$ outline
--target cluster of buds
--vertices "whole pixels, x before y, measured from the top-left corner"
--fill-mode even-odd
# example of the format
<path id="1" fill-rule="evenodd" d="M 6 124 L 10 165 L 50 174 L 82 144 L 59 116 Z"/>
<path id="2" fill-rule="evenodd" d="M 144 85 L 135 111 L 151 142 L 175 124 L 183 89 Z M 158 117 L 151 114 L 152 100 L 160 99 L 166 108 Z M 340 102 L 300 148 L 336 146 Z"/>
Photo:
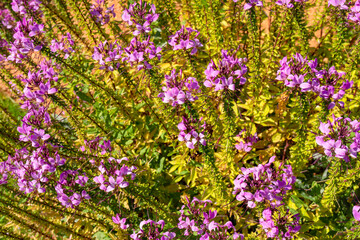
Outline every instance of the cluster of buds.
<path id="1" fill-rule="evenodd" d="M 243 86 L 246 82 L 246 78 L 244 76 L 247 72 L 247 68 L 245 64 L 243 64 L 247 61 L 246 59 L 238 58 L 234 55 L 228 54 L 228 51 L 222 49 L 221 54 L 221 61 L 220 59 L 217 66 L 212 59 L 209 64 L 206 70 L 205 69 L 206 80 L 204 84 L 207 88 L 215 87 L 215 91 L 224 90 L 229 90 L 234 91 L 239 89 L 242 84 Z"/>
<path id="2" fill-rule="evenodd" d="M 171 75 L 165 75 L 165 84 L 167 85 L 162 88 L 163 92 L 158 95 L 158 97 L 161 97 L 164 103 L 171 103 L 171 105 L 175 107 L 175 106 L 183 104 L 187 101 L 194 101 L 198 99 L 198 97 L 192 94 L 200 92 L 199 88 L 200 88 L 198 83 L 196 79 L 192 77 L 185 78 L 181 69 L 178 74 L 174 68 L 171 72 Z"/>
<path id="3" fill-rule="evenodd" d="M 296 178 L 293 174 L 291 165 L 286 165 L 282 168 L 276 169 L 270 166 L 275 160 L 275 156 L 270 158 L 268 163 L 264 165 L 260 164 L 256 167 L 250 168 L 241 168 L 242 174 L 239 174 L 234 181 L 234 189 L 233 194 L 235 194 L 238 201 L 246 201 L 249 208 L 256 208 L 256 203 L 267 202 L 272 206 L 276 207 L 282 205 L 282 201 L 287 191 L 291 190 L 292 186 L 295 182 Z"/>
<path id="4" fill-rule="evenodd" d="M 242 130 L 241 130 L 237 136 L 240 140 L 235 146 L 235 147 L 237 150 L 246 152 L 250 152 L 252 148 L 252 145 L 258 141 L 258 137 L 256 132 L 254 135 L 250 135 L 246 134 L 246 130 L 244 129 Z"/>
<path id="5" fill-rule="evenodd" d="M 113 5 L 105 10 L 104 4 L 104 0 L 97 0 L 96 3 L 96 4 L 91 5 L 90 9 L 90 13 L 95 20 L 95 21 L 101 23 L 99 24 L 104 25 L 106 24 L 110 21 L 111 15 L 114 19 L 116 15 L 114 9 L 114 5 Z"/>
<path id="6" fill-rule="evenodd" d="M 122 161 L 128 161 L 128 158 L 125 157 L 121 159 L 117 159 L 110 157 L 106 163 L 103 159 L 98 167 L 98 171 L 99 169 L 101 175 L 94 177 L 93 181 L 98 184 L 100 189 L 106 192 L 110 192 L 118 188 L 124 188 L 128 187 L 129 183 L 126 179 L 127 176 L 130 175 L 132 180 L 134 180 L 136 175 L 133 171 L 137 168 L 134 166 L 129 167 L 124 164 L 121 166 Z"/>
<path id="7" fill-rule="evenodd" d="M 79 193 L 74 191 L 75 186 L 80 185 L 78 186 L 84 187 L 88 180 L 88 178 L 84 172 L 84 174 L 80 174 L 80 169 L 76 170 L 67 170 L 61 173 L 55 189 L 58 195 L 57 197 L 61 204 L 66 207 L 70 207 L 73 208 L 81 203 L 82 200 L 87 199 L 87 200 L 91 198 L 88 193 L 84 190 Z"/>
<path id="8" fill-rule="evenodd" d="M 145 220 L 140 223 L 140 230 L 137 232 L 134 231 L 134 233 L 130 235 L 131 239 L 136 240 L 148 239 L 169 240 L 174 239 L 177 235 L 173 232 L 168 232 L 170 231 L 163 232 L 163 231 L 165 224 L 164 220 L 160 220 L 157 222 L 150 219 L 149 220 Z"/>
<path id="9" fill-rule="evenodd" d="M 299 214 L 291 215 L 288 209 L 284 215 L 276 208 L 266 208 L 262 213 L 263 217 L 259 222 L 262 227 L 265 231 L 268 238 L 284 239 L 292 239 L 294 234 L 298 232 L 301 227 L 299 223 L 300 218 Z"/>
<path id="10" fill-rule="evenodd" d="M 203 46 L 197 37 L 198 37 L 199 33 L 198 31 L 191 28 L 185 28 L 185 26 L 181 26 L 183 27 L 175 33 L 176 34 L 169 36 L 170 40 L 168 42 L 171 47 L 172 45 L 174 52 L 175 50 L 186 49 L 192 49 L 190 53 L 192 55 L 196 54 L 198 50 L 198 48 Z"/>
<path id="11" fill-rule="evenodd" d="M 208 210 L 206 209 L 207 205 L 213 203 L 209 200 L 202 201 L 194 197 L 191 203 L 188 198 L 186 205 L 183 205 L 180 211 L 181 214 L 179 218 L 178 228 L 184 231 L 184 236 L 189 236 L 193 235 L 200 236 L 199 240 L 208 240 L 213 239 L 224 240 L 229 239 L 230 231 L 233 231 L 232 235 L 232 239 L 243 239 L 243 235 L 236 232 L 236 230 L 231 222 L 229 221 L 224 224 L 220 224 L 214 220 L 217 216 L 217 211 Z M 186 206 L 188 208 L 185 210 Z"/>
<path id="12" fill-rule="evenodd" d="M 149 33 L 151 30 L 150 25 L 157 20 L 159 16 L 156 12 L 156 8 L 154 4 L 147 4 L 147 3 L 140 0 L 140 2 L 139 3 L 135 2 L 136 3 L 130 5 L 129 8 L 124 10 L 122 17 L 122 19 L 126 22 L 131 26 L 134 24 L 136 28 L 133 33 L 134 37 L 144 33 Z"/>
<path id="13" fill-rule="evenodd" d="M 356 120 L 352 120 L 348 118 L 343 118 L 341 117 L 337 118 L 333 115 L 333 123 L 329 119 L 327 123 L 321 123 L 319 128 L 323 135 L 315 137 L 317 144 L 323 147 L 325 155 L 329 157 L 335 157 L 343 159 L 347 162 L 350 160 L 349 157 L 356 158 L 359 151 L 360 153 L 360 123 Z"/>
<path id="14" fill-rule="evenodd" d="M 194 149 L 198 144 L 199 143 L 204 146 L 206 145 L 205 134 L 206 126 L 206 122 L 202 123 L 201 125 L 202 118 L 198 119 L 200 120 L 194 119 L 190 119 L 190 120 L 183 116 L 183 120 L 178 124 L 178 128 L 180 131 L 178 138 L 179 141 L 184 141 L 186 142 L 186 146 L 191 149 Z"/>
<path id="15" fill-rule="evenodd" d="M 327 70 L 325 69 L 317 70 L 318 64 L 317 59 L 309 61 L 306 56 L 304 59 L 298 52 L 289 60 L 285 56 L 280 62 L 280 68 L 277 73 L 276 80 L 284 81 L 284 85 L 292 88 L 296 88 L 304 92 L 312 91 L 322 98 L 330 102 L 328 106 L 328 110 L 334 108 L 337 101 L 342 108 L 345 104 L 341 100 L 345 94 L 345 91 L 351 88 L 353 84 L 353 81 L 343 80 L 345 73 L 336 71 L 334 65 Z M 341 87 L 337 86 L 342 82 Z"/>

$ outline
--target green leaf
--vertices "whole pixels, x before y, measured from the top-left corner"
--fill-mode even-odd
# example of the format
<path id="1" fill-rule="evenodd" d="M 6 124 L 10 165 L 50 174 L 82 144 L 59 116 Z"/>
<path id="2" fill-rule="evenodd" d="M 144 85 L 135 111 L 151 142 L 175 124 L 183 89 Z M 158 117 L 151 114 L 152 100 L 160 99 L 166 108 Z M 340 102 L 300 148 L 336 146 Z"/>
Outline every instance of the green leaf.
<path id="1" fill-rule="evenodd" d="M 93 235 L 93 239 L 94 238 L 97 240 L 111 240 L 111 238 L 107 235 L 108 234 L 104 232 L 100 232 L 100 231 L 96 233 Z"/>
<path id="2" fill-rule="evenodd" d="M 290 199 L 291 199 L 291 201 L 295 204 L 297 208 L 301 208 L 302 206 L 306 206 L 306 204 L 300 199 L 296 196 L 294 195 L 292 195 Z"/>
<path id="3" fill-rule="evenodd" d="M 74 89 L 76 94 L 80 99 L 89 103 L 94 103 L 94 100 L 83 92 L 81 91 L 76 87 Z"/>

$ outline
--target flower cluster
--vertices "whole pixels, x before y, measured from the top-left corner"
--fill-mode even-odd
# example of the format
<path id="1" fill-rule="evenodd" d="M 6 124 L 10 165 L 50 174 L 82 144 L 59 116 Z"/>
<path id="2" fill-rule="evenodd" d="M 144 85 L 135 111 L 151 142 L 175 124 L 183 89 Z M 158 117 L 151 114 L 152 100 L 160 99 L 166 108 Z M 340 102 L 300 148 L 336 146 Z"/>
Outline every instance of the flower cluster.
<path id="1" fill-rule="evenodd" d="M 36 23 L 32 18 L 27 19 L 25 16 L 23 19 L 17 22 L 16 26 L 13 30 L 14 32 L 13 36 L 14 40 L 10 45 L 8 49 L 10 54 L 7 58 L 8 61 L 12 61 L 17 63 L 21 63 L 24 58 L 26 57 L 29 52 L 34 51 L 39 51 L 42 49 L 42 45 L 36 45 L 36 44 L 33 38 L 34 37 L 43 33 L 44 25 Z"/>
<path id="2" fill-rule="evenodd" d="M 175 50 L 186 49 L 192 49 L 190 53 L 192 55 L 196 54 L 198 50 L 198 48 L 203 46 L 197 37 L 198 37 L 199 33 L 198 31 L 191 28 L 185 28 L 185 26 L 182 26 L 180 30 L 178 30 L 175 34 L 170 36 L 170 40 L 168 42 L 171 47 L 172 45 L 174 52 Z"/>
<path id="3" fill-rule="evenodd" d="M 168 232 L 170 231 L 163 232 L 164 227 L 165 223 L 164 220 L 160 220 L 157 222 L 150 219 L 149 220 L 145 220 L 140 223 L 140 230 L 137 232 L 134 231 L 134 233 L 130 235 L 131 239 L 138 240 L 147 239 L 168 240 L 172 239 L 176 237 L 176 234 L 173 232 Z"/>
<path id="4" fill-rule="evenodd" d="M 113 5 L 105 10 L 104 7 L 104 0 L 97 0 L 96 3 L 96 4 L 91 5 L 90 9 L 90 13 L 95 20 L 95 21 L 101 23 L 99 24 L 103 25 L 107 24 L 110 20 L 111 16 L 113 17 L 117 16 L 116 15 L 114 11 L 114 5 Z"/>
<path id="5" fill-rule="evenodd" d="M 299 214 L 291 215 L 288 210 L 283 216 L 277 208 L 266 208 L 262 213 L 263 217 L 259 222 L 261 226 L 262 226 L 266 233 L 267 237 L 271 238 L 282 239 L 292 239 L 294 234 L 299 231 L 301 227 L 299 223 L 300 218 Z"/>
<path id="6" fill-rule="evenodd" d="M 97 61 L 101 65 L 98 69 L 105 69 L 109 71 L 114 71 L 114 69 L 118 69 L 121 63 L 117 62 L 121 58 L 123 51 L 116 41 L 114 43 L 110 43 L 106 41 L 99 43 L 98 47 L 94 47 L 94 52 L 92 56 L 93 59 Z"/>
<path id="7" fill-rule="evenodd" d="M 280 67 L 278 71 L 277 70 L 277 75 L 276 79 L 282 81 L 284 81 L 284 85 L 288 87 L 296 87 L 303 83 L 304 79 L 304 78 L 307 74 L 307 64 L 308 62 L 307 57 L 303 58 L 301 54 L 297 53 L 289 60 L 285 56 L 280 62 Z M 312 66 L 310 62 L 310 69 L 311 67 Z M 318 60 L 314 60 L 315 62 Z"/>
<path id="8" fill-rule="evenodd" d="M 256 208 L 256 203 L 264 202 L 268 201 L 270 205 L 275 207 L 281 205 L 286 192 L 292 189 L 292 186 L 295 182 L 296 178 L 293 174 L 291 165 L 287 165 L 283 168 L 280 166 L 278 170 L 270 166 L 275 160 L 275 156 L 270 158 L 268 163 L 264 165 L 260 164 L 256 167 L 250 168 L 241 168 L 242 174 L 238 175 L 234 181 L 234 189 L 233 194 L 235 194 L 238 201 L 243 201 L 247 202 L 248 207 L 252 208 Z"/>
<path id="9" fill-rule="evenodd" d="M 14 156 L 9 156 L 8 163 L 8 170 L 18 181 L 19 190 L 29 193 L 35 191 L 42 193 L 46 191 L 44 184 L 49 181 L 48 175 L 53 175 L 58 166 L 64 165 L 65 161 L 59 154 L 56 146 L 47 142 L 50 138 L 50 135 L 46 133 L 43 127 L 52 123 L 47 109 L 48 107 L 46 100 L 48 96 L 55 93 L 58 89 L 50 87 L 52 83 L 57 81 L 57 74 L 56 72 L 57 66 L 50 61 L 43 60 L 40 64 L 40 69 L 36 72 L 29 72 L 27 78 L 20 79 L 26 84 L 21 97 L 22 103 L 21 108 L 28 110 L 22 120 L 22 125 L 17 128 L 20 135 L 19 140 L 25 142 L 30 142 L 32 150 L 29 151 L 27 148 L 17 149 Z"/>
<path id="10" fill-rule="evenodd" d="M 243 235 L 236 232 L 236 230 L 231 221 L 229 221 L 222 225 L 215 221 L 217 214 L 216 210 L 212 211 L 212 210 L 207 211 L 206 209 L 207 205 L 213 203 L 209 200 L 202 201 L 194 197 L 191 203 L 188 198 L 186 205 L 183 205 L 180 211 L 181 214 L 179 218 L 178 228 L 184 231 L 183 235 L 187 236 L 191 235 L 202 236 L 198 239 L 203 240 L 208 240 L 212 239 L 225 240 L 229 238 L 230 231 L 233 231 L 232 239 L 243 239 Z M 186 206 L 188 208 L 185 210 Z"/>
<path id="11" fill-rule="evenodd" d="M 247 61 L 246 59 L 238 58 L 234 54 L 230 54 L 225 50 L 221 50 L 221 61 L 220 59 L 217 66 L 212 59 L 205 71 L 206 79 L 204 83 L 206 87 L 210 88 L 215 86 L 215 91 L 224 90 L 229 90 L 234 91 L 239 89 L 241 85 L 245 85 L 246 79 L 244 76 L 247 72 L 248 69 L 244 63 Z"/>
<path id="12" fill-rule="evenodd" d="M 171 70 L 171 75 L 165 75 L 165 84 L 167 85 L 162 88 L 163 92 L 158 95 L 158 97 L 161 97 L 164 103 L 171 103 L 171 105 L 175 107 L 175 106 L 183 104 L 187 101 L 194 101 L 198 99 L 198 97 L 193 95 L 200 92 L 199 85 L 196 79 L 192 77 L 185 78 L 181 69 L 177 74 L 175 69 Z"/>
<path id="13" fill-rule="evenodd" d="M 198 119 L 200 120 L 194 119 L 188 119 L 185 117 L 183 117 L 183 120 L 178 124 L 178 128 L 180 131 L 178 138 L 179 141 L 184 141 L 186 142 L 186 146 L 191 149 L 194 149 L 197 144 L 199 143 L 203 145 L 204 146 L 206 145 L 205 134 L 206 126 L 206 122 L 205 122 L 201 125 L 202 118 Z"/>
<path id="14" fill-rule="evenodd" d="M 56 152 L 54 153 L 50 152 L 46 145 L 42 145 L 37 148 L 31 152 L 30 152 L 25 148 L 16 151 L 15 156 L 9 156 L 8 161 L 9 167 L 8 165 L 9 171 L 17 180 L 19 190 L 28 193 L 35 191 L 39 193 L 44 193 L 46 190 L 44 184 L 49 181 L 48 175 L 54 173 L 57 167 L 64 165 L 65 159 L 60 157 L 60 155 Z"/>
<path id="15" fill-rule="evenodd" d="M 236 149 L 240 151 L 250 152 L 252 148 L 252 145 L 258 141 L 258 137 L 256 132 L 254 135 L 246 135 L 246 130 L 244 129 L 242 130 L 241 130 L 237 136 L 237 137 L 241 139 L 235 146 Z"/>
<path id="16" fill-rule="evenodd" d="M 147 4 L 147 3 L 140 0 L 140 2 L 139 3 L 135 2 L 136 3 L 130 5 L 129 8 L 124 10 L 122 17 L 122 19 L 130 25 L 130 26 L 134 24 L 136 26 L 136 30 L 133 33 L 134 37 L 144 33 L 149 33 L 151 30 L 150 25 L 157 20 L 159 16 L 156 12 L 156 8 L 154 4 Z"/>
<path id="17" fill-rule="evenodd" d="M 51 120 L 48 110 L 49 105 L 48 102 L 49 96 L 57 92 L 56 88 L 52 87 L 53 83 L 58 81 L 58 74 L 59 66 L 52 61 L 42 60 L 38 65 L 38 70 L 33 72 L 29 71 L 27 77 L 20 75 L 16 78 L 22 81 L 25 85 L 22 91 L 16 87 L 14 91 L 20 96 L 21 108 L 28 111 L 22 119 L 22 124 L 17 129 L 20 134 L 19 140 L 23 142 L 30 142 L 23 149 L 15 149 L 15 155 L 9 156 L 7 161 L 1 164 L 1 184 L 5 184 L 9 175 L 12 175 L 17 181 L 20 191 L 27 193 L 35 192 L 42 193 L 46 191 L 45 186 L 58 167 L 65 164 L 65 159 L 61 157 L 58 151 L 59 146 L 49 143 L 50 135 L 46 133 L 45 126 L 51 125 Z M 1 11 L 1 24 L 12 31 L 13 35 L 13 42 L 1 41 L 1 47 L 7 47 L 9 52 L 7 60 L 19 63 L 32 51 L 38 51 L 43 47 L 35 41 L 34 38 L 44 33 L 44 25 L 36 23 L 33 17 L 41 17 L 42 13 L 39 9 L 40 1 L 32 0 L 30 5 L 28 1 L 18 0 L 13 0 L 11 4 L 13 11 L 21 15 L 20 21 L 13 23 L 14 19 L 10 16 L 8 11 Z M 3 55 L 0 60 L 5 60 Z"/>
<path id="18" fill-rule="evenodd" d="M 136 37 L 134 37 L 131 41 L 129 46 L 125 48 L 124 49 L 124 53 L 127 55 L 121 60 L 129 62 L 132 67 L 135 63 L 136 64 L 139 71 L 140 70 L 146 68 L 151 70 L 152 66 L 149 62 L 150 59 L 157 58 L 159 61 L 161 58 L 161 54 L 159 53 L 163 50 L 159 47 L 156 47 L 153 42 L 150 42 L 150 38 L 149 36 L 147 40 L 142 41 L 138 41 Z"/>
<path id="19" fill-rule="evenodd" d="M 54 38 L 51 42 L 50 49 L 52 52 L 56 52 L 60 51 L 64 53 L 65 53 L 64 58 L 65 59 L 66 59 L 71 55 L 69 54 L 76 51 L 71 47 L 74 45 L 74 41 L 73 41 L 71 36 L 70 33 L 67 33 L 66 36 L 62 36 L 61 40 L 59 41 L 58 41 L 55 39 Z"/>
<path id="20" fill-rule="evenodd" d="M 134 180 L 136 175 L 133 171 L 136 170 L 136 166 L 129 167 L 124 164 L 120 166 L 123 160 L 127 161 L 129 160 L 125 157 L 121 159 L 116 159 L 112 157 L 109 157 L 108 161 L 101 160 L 100 165 L 99 163 L 98 170 L 100 171 L 100 175 L 94 177 L 93 181 L 98 184 L 100 189 L 106 192 L 110 192 L 118 188 L 126 188 L 130 184 L 126 180 L 126 176 L 129 175 L 131 176 L 131 180 Z"/>
<path id="21" fill-rule="evenodd" d="M 27 115 L 24 117 L 27 119 L 34 115 L 34 111 L 38 111 L 44 108 L 40 104 L 45 104 L 45 100 L 48 96 L 53 94 L 57 92 L 57 89 L 52 87 L 51 85 L 58 80 L 58 75 L 57 71 L 60 66 L 50 61 L 43 60 L 40 64 L 40 70 L 36 72 L 29 72 L 27 78 L 20 79 L 25 83 L 25 85 L 22 98 L 24 101 L 21 107 L 28 110 L 31 116 Z M 51 118 L 45 116 L 45 123 L 47 123 L 47 120 Z M 48 115 L 47 112 L 43 114 Z"/>
<path id="22" fill-rule="evenodd" d="M 6 28 L 11 30 L 13 37 L 13 41 L 9 42 L 8 46 L 9 55 L 6 57 L 8 61 L 11 61 L 17 63 L 21 63 L 22 59 L 26 58 L 28 53 L 35 51 L 39 51 L 42 49 L 42 45 L 38 43 L 33 38 L 43 33 L 44 33 L 44 24 L 38 24 L 34 19 L 35 16 L 40 17 L 42 16 L 42 12 L 39 7 L 41 3 L 40 1 L 36 0 L 31 1 L 31 5 L 27 0 L 12 0 L 11 5 L 13 11 L 21 16 L 19 21 L 15 22 L 14 18 L 10 15 L 10 11 L 6 10 L 2 10 L 0 16 L 1 24 Z M 4 56 L 0 56 L 0 61 L 3 60 Z"/>
<path id="23" fill-rule="evenodd" d="M 84 187 L 88 180 L 88 178 L 84 172 L 84 174 L 80 174 L 80 169 L 77 170 L 67 170 L 61 173 L 55 189 L 58 195 L 57 197 L 61 204 L 66 207 L 70 207 L 73 208 L 81 203 L 82 200 L 91 198 L 88 193 L 84 190 L 80 193 L 76 192 L 72 189 L 77 185 Z"/>
<path id="24" fill-rule="evenodd" d="M 308 61 L 306 56 L 304 59 L 298 52 L 289 60 L 285 56 L 280 62 L 280 68 L 277 73 L 276 80 L 284 81 L 284 85 L 293 88 L 301 89 L 302 92 L 312 91 L 322 98 L 330 102 L 327 108 L 332 109 L 337 101 L 342 108 L 345 104 L 341 100 L 345 94 L 345 91 L 351 88 L 353 84 L 353 81 L 344 80 L 339 88 L 338 84 L 342 80 L 345 73 L 336 71 L 334 65 L 327 70 L 325 69 L 317 70 L 318 64 L 317 59 Z"/>
<path id="25" fill-rule="evenodd" d="M 333 115 L 333 123 L 329 119 L 327 123 L 320 122 L 320 126 L 319 128 L 323 135 L 315 137 L 317 144 L 323 147 L 325 155 L 329 157 L 335 157 L 343 159 L 347 162 L 349 161 L 349 157 L 356 158 L 359 151 L 360 153 L 360 123 L 356 120 L 352 120 L 349 118 L 343 118 L 341 117 L 337 118 Z"/>

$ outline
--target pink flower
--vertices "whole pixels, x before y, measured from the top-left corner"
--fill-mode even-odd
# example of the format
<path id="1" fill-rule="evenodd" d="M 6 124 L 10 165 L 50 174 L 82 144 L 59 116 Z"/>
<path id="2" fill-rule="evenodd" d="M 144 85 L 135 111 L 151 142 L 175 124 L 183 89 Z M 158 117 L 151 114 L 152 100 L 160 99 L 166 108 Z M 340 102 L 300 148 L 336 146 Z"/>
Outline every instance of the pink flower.
<path id="1" fill-rule="evenodd" d="M 354 218 L 358 221 L 360 221 L 360 206 L 354 206 L 352 211 Z"/>

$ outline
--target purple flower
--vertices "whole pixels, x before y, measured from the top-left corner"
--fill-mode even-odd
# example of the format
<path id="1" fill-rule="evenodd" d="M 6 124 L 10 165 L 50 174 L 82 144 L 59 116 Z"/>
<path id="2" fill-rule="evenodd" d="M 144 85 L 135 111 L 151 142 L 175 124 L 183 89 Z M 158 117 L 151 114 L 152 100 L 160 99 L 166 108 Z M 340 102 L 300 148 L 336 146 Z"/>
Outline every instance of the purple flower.
<path id="1" fill-rule="evenodd" d="M 101 65 L 98 69 L 105 69 L 108 71 L 112 71 L 118 68 L 119 68 L 120 64 L 119 61 L 121 58 L 123 51 L 116 41 L 113 43 L 109 43 L 106 41 L 99 43 L 98 47 L 94 47 L 94 52 L 92 56 L 93 59 L 97 61 Z"/>
<path id="2" fill-rule="evenodd" d="M 236 58 L 235 55 L 229 55 L 227 51 L 222 50 L 222 59 L 218 62 L 217 66 L 213 60 L 212 60 L 205 71 L 206 79 L 203 85 L 209 88 L 215 87 L 214 91 L 227 90 L 234 91 L 240 88 L 240 85 L 244 85 L 247 79 L 243 76 L 247 73 L 247 68 L 245 64 L 246 59 Z"/>
<path id="3" fill-rule="evenodd" d="M 120 165 L 123 161 L 123 160 L 127 161 L 127 158 L 118 159 L 112 158 L 114 157 L 109 157 L 107 163 L 102 160 L 98 166 L 98 170 L 100 171 L 100 175 L 93 178 L 93 181 L 98 184 L 100 189 L 106 192 L 118 191 L 118 189 L 125 188 L 129 186 L 129 182 L 127 180 L 129 175 L 131 180 L 134 180 L 136 175 L 133 171 L 137 169 L 135 166 L 129 167 L 124 164 L 120 167 Z"/>
<path id="4" fill-rule="evenodd" d="M 159 16 L 156 12 L 156 8 L 154 4 L 149 4 L 140 0 L 140 2 L 139 3 L 135 2 L 136 3 L 130 5 L 129 8 L 124 10 L 122 16 L 123 21 L 128 22 L 129 26 L 133 26 L 133 24 L 135 25 L 136 29 L 133 33 L 134 37 L 145 33 L 149 33 L 151 30 L 150 25 L 157 20 Z"/>
<path id="5" fill-rule="evenodd" d="M 342 10 L 347 10 L 348 8 L 348 7 L 346 4 L 345 6 L 346 0 L 328 0 L 328 8 L 331 5 L 338 8 Z"/>
<path id="6" fill-rule="evenodd" d="M 12 16 L 9 10 L 7 9 L 0 9 L 0 21 L 3 26 L 8 29 L 9 29 L 13 28 L 15 24 L 15 20 Z M 0 46 L 1 48 L 1 44 Z"/>
<path id="7" fill-rule="evenodd" d="M 80 192 L 75 192 L 75 186 L 78 185 L 76 188 L 83 188 L 87 182 L 88 178 L 85 173 L 81 174 L 79 169 L 77 170 L 67 170 L 61 173 L 55 189 L 58 195 L 58 199 L 64 207 L 69 207 L 73 208 L 76 206 L 80 205 L 81 201 L 85 199 L 87 200 L 91 198 L 89 194 L 84 190 Z"/>
<path id="8" fill-rule="evenodd" d="M 155 47 L 154 43 L 150 41 L 150 35 L 146 40 L 142 41 L 138 41 L 136 37 L 132 39 L 129 46 L 123 49 L 126 56 L 121 59 L 125 61 L 129 62 L 131 66 L 136 65 L 137 65 L 138 70 L 144 69 L 150 69 L 153 67 L 152 66 L 149 62 L 149 60 L 155 58 L 156 56 L 159 61 L 161 59 L 161 55 L 160 53 L 162 49 L 159 47 Z"/>
<path id="9" fill-rule="evenodd" d="M 237 137 L 241 138 L 241 139 L 238 144 L 235 145 L 235 147 L 236 149 L 241 151 L 250 152 L 252 148 L 252 145 L 258 141 L 258 137 L 256 132 L 254 135 L 250 135 L 246 136 L 246 131 L 244 128 L 242 131 L 241 130 L 237 136 Z"/>
<path id="10" fill-rule="evenodd" d="M 203 46 L 199 40 L 197 38 L 199 34 L 199 32 L 198 31 L 191 28 L 185 28 L 185 26 L 182 26 L 180 30 L 178 30 L 175 34 L 170 36 L 169 38 L 170 38 L 168 42 L 171 47 L 172 45 L 174 52 L 175 50 L 186 49 L 191 49 L 193 50 L 189 53 L 192 55 L 196 54 L 198 50 L 197 51 L 198 48 Z"/>
<path id="11" fill-rule="evenodd" d="M 249 0 L 249 2 L 247 3 L 245 3 L 244 8 L 244 10 L 248 10 L 255 6 L 263 7 L 263 2 L 259 0 Z M 237 2 L 237 0 L 236 1 L 234 0 L 234 2 Z"/>
<path id="12" fill-rule="evenodd" d="M 185 117 L 183 117 L 183 120 L 178 125 L 180 132 L 178 136 L 178 140 L 180 141 L 184 141 L 185 142 L 187 147 L 191 149 L 195 149 L 195 148 L 198 144 L 199 143 L 204 146 L 206 145 L 205 132 L 206 127 L 206 123 L 204 121 L 204 124 L 200 126 L 201 120 L 193 119 L 189 120 Z M 201 129 L 202 127 L 202 132 L 197 132 Z"/>
<path id="13" fill-rule="evenodd" d="M 177 227 L 181 230 L 184 236 L 192 236 L 190 235 L 202 236 L 199 238 L 203 240 L 208 239 L 218 239 L 222 240 L 229 239 L 229 231 L 233 231 L 233 235 L 232 239 L 243 239 L 243 235 L 236 232 L 233 224 L 229 221 L 222 225 L 214 220 L 217 216 L 217 211 L 207 210 L 207 206 L 212 203 L 210 200 L 206 200 L 202 201 L 194 197 L 192 201 L 190 201 L 187 197 L 187 201 L 186 205 L 183 205 L 180 211 L 181 214 L 178 220 L 179 220 Z"/>
<path id="14" fill-rule="evenodd" d="M 64 59 L 66 59 L 71 55 L 69 54 L 76 51 L 71 47 L 74 45 L 74 41 L 73 41 L 71 36 L 70 33 L 68 33 L 62 37 L 60 41 L 58 41 L 54 39 L 51 41 L 50 50 L 53 52 L 63 52 L 64 54 Z"/>
<path id="15" fill-rule="evenodd" d="M 90 9 L 90 13 L 95 20 L 95 21 L 101 23 L 99 24 L 103 25 L 107 24 L 110 20 L 111 16 L 114 18 L 116 15 L 114 11 L 114 5 L 113 5 L 105 10 L 104 7 L 104 0 L 97 0 L 95 4 L 91 5 Z"/>
<path id="16" fill-rule="evenodd" d="M 295 6 L 292 4 L 292 0 L 278 0 L 276 3 L 276 4 L 281 6 L 283 5 L 287 7 L 288 8 L 292 8 Z"/>
<path id="17" fill-rule="evenodd" d="M 289 61 L 285 56 L 280 62 L 280 67 L 277 73 L 276 79 L 284 82 L 284 86 L 290 87 L 302 92 L 314 92 L 328 103 L 328 109 L 332 109 L 338 103 L 341 108 L 345 104 L 339 100 L 343 98 L 346 90 L 350 89 L 354 83 L 344 79 L 341 85 L 339 83 L 345 75 L 345 73 L 336 71 L 334 65 L 327 70 L 323 69 L 320 70 L 316 69 L 318 65 L 317 60 L 308 61 L 307 57 L 303 57 L 297 52 Z"/>
<path id="18" fill-rule="evenodd" d="M 275 156 L 273 156 L 266 165 L 259 164 L 257 167 L 249 168 L 241 168 L 242 174 L 238 175 L 234 182 L 234 189 L 233 194 L 235 194 L 238 201 L 243 201 L 247 202 L 248 207 L 252 208 L 256 207 L 257 203 L 266 202 L 270 203 L 270 205 L 275 207 L 281 205 L 281 202 L 287 191 L 291 190 L 292 186 L 295 182 L 296 178 L 293 174 L 292 169 L 290 165 L 286 165 L 282 168 L 277 169 L 271 168 L 271 163 L 275 162 Z"/>
<path id="19" fill-rule="evenodd" d="M 359 25 L 360 23 L 360 1 L 358 0 L 357 0 L 354 5 L 353 8 L 352 6 L 348 15 L 348 19 L 354 22 Z"/>
<path id="20" fill-rule="evenodd" d="M 329 119 L 327 123 L 321 123 L 319 128 L 322 134 L 322 135 L 316 137 L 316 143 L 324 148 L 324 153 L 329 157 L 335 157 L 343 159 L 347 162 L 349 161 L 349 157 L 356 158 L 357 154 L 360 150 L 360 131 L 359 122 L 356 120 L 352 121 L 351 119 L 341 117 L 337 118 L 333 115 L 333 122 L 329 121 Z"/>
<path id="21" fill-rule="evenodd" d="M 293 237 L 292 235 L 300 230 L 301 226 L 299 224 L 299 218 L 298 214 L 294 215 L 290 215 L 289 210 L 287 210 L 285 215 L 282 215 L 278 208 L 265 208 L 262 213 L 263 217 L 259 221 L 260 224 L 265 231 L 268 238 L 285 239 L 292 239 Z M 292 217 L 292 222 L 291 220 Z"/>
<path id="22" fill-rule="evenodd" d="M 354 206 L 352 211 L 354 218 L 358 221 L 360 221 L 360 206 Z"/>
<path id="23" fill-rule="evenodd" d="M 191 77 L 185 78 L 181 69 L 178 74 L 174 68 L 171 72 L 171 75 L 165 75 L 166 82 L 165 80 L 166 88 L 165 86 L 161 89 L 164 91 L 157 96 L 162 98 L 163 103 L 171 103 L 172 106 L 181 105 L 188 101 L 194 101 L 198 99 L 198 97 L 193 95 L 200 92 L 199 88 L 200 88 L 198 83 L 195 78 Z"/>
<path id="24" fill-rule="evenodd" d="M 127 219 L 126 218 L 122 218 L 121 220 L 121 216 L 118 214 L 117 213 L 115 217 L 112 217 L 112 219 L 114 223 L 119 225 L 120 228 L 125 230 L 126 229 L 129 227 L 129 224 L 125 224 Z"/>
<path id="25" fill-rule="evenodd" d="M 176 234 L 173 232 L 168 232 L 170 231 L 165 232 L 163 231 L 165 224 L 164 220 L 161 220 L 157 222 L 150 219 L 149 220 L 145 220 L 141 222 L 139 228 L 141 229 L 137 232 L 133 231 L 135 232 L 129 236 L 134 240 L 149 239 L 170 240 L 176 237 Z"/>

